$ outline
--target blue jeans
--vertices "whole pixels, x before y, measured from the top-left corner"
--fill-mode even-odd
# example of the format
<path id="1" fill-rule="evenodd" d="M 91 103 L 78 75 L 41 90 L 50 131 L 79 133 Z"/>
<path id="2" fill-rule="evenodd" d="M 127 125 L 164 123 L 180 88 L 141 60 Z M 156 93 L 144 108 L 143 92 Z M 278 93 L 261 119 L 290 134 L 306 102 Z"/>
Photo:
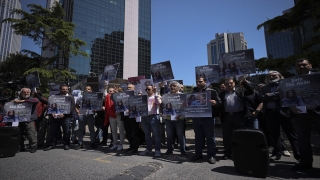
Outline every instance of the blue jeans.
<path id="1" fill-rule="evenodd" d="M 79 121 L 78 138 L 79 144 L 83 144 L 84 129 L 85 129 L 86 124 L 88 124 L 90 135 L 90 139 L 91 143 L 94 143 L 95 141 L 95 129 L 94 131 L 95 117 L 94 119 L 93 115 L 79 115 Z"/>
<path id="2" fill-rule="evenodd" d="M 161 146 L 160 129 L 160 123 L 159 116 L 157 115 L 148 115 L 150 116 L 142 117 L 141 122 L 142 128 L 145 134 L 145 139 L 147 147 L 147 150 L 152 151 L 152 145 L 151 130 L 152 128 L 153 135 L 155 139 L 155 149 L 156 151 L 160 151 Z"/>
<path id="3" fill-rule="evenodd" d="M 166 129 L 167 137 L 167 145 L 168 151 L 173 151 L 173 143 L 174 133 L 174 129 L 176 129 L 176 133 L 180 144 L 180 151 L 181 153 L 186 152 L 185 147 L 184 127 L 184 120 L 179 120 L 175 121 L 169 120 L 165 120 Z"/>
<path id="4" fill-rule="evenodd" d="M 193 118 L 193 126 L 195 134 L 195 153 L 201 155 L 202 155 L 202 152 L 204 144 L 204 140 L 206 137 L 207 143 L 207 153 L 208 157 L 215 157 L 216 153 L 215 148 L 216 144 L 215 143 L 214 122 L 214 118 Z"/>
<path id="5" fill-rule="evenodd" d="M 259 129 L 259 123 L 257 117 L 252 118 L 251 115 L 250 117 L 246 117 L 244 122 L 244 126 L 247 128 L 254 129 Z"/>

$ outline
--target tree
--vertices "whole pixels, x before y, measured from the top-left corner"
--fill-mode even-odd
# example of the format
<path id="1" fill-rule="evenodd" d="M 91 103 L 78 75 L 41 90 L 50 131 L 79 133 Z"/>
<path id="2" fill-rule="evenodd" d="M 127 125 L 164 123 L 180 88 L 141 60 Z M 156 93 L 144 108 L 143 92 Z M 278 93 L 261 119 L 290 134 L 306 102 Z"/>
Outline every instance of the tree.
<path id="1" fill-rule="evenodd" d="M 20 56 L 28 60 L 29 65 L 22 69 L 24 75 L 31 72 L 38 70 L 41 75 L 45 78 L 50 78 L 55 81 L 54 77 L 62 76 L 62 79 L 71 78 L 75 78 L 75 76 L 70 73 L 68 68 L 69 64 L 68 60 L 71 55 L 78 56 L 76 55 L 87 56 L 86 53 L 79 50 L 80 47 L 85 45 L 85 42 L 77 38 L 73 38 L 75 25 L 71 22 L 67 22 L 63 20 L 65 14 L 61 5 L 57 2 L 55 2 L 51 9 L 47 9 L 37 4 L 29 4 L 30 13 L 20 9 L 15 9 L 11 12 L 18 15 L 19 19 L 11 18 L 4 19 L 3 22 L 10 22 L 16 34 L 29 37 L 38 45 L 42 45 L 42 50 L 47 50 L 53 52 L 54 56 L 52 57 L 41 57 L 41 55 L 29 50 L 23 50 L 21 54 L 13 55 L 7 59 L 15 63 L 17 57 Z"/>
<path id="2" fill-rule="evenodd" d="M 267 26 L 267 32 L 271 34 L 277 32 L 289 30 L 293 30 L 301 27 L 304 22 L 308 20 L 312 20 L 315 24 L 313 28 L 315 35 L 310 40 L 306 42 L 301 46 L 301 50 L 299 54 L 285 58 L 274 59 L 272 60 L 260 59 L 255 63 L 260 72 L 268 69 L 272 69 L 281 71 L 286 72 L 294 66 L 296 59 L 303 58 L 308 58 L 312 63 L 314 67 L 319 67 L 320 51 L 310 51 L 307 49 L 320 43 L 320 0 L 300 0 L 294 7 L 290 8 L 289 12 L 282 15 L 266 21 L 258 25 L 257 28 L 258 30 L 263 27 Z"/>

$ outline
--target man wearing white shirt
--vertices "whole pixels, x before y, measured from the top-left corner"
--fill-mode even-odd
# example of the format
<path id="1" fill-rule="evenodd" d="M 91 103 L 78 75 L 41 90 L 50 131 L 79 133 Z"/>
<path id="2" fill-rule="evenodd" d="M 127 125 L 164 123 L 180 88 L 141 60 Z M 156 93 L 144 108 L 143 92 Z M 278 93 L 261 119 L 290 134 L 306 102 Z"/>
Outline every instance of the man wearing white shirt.
<path id="1" fill-rule="evenodd" d="M 141 152 L 140 155 L 147 155 L 151 153 L 152 152 L 152 148 L 151 129 L 152 129 L 153 136 L 155 137 L 155 156 L 160 158 L 161 154 L 160 150 L 161 146 L 160 129 L 159 108 L 162 101 L 160 96 L 155 95 L 156 90 L 155 87 L 151 86 L 147 86 L 145 90 L 147 92 L 148 98 L 148 116 L 144 117 L 142 117 L 141 123 L 143 130 L 145 134 L 145 139 L 147 147 L 145 151 Z"/>

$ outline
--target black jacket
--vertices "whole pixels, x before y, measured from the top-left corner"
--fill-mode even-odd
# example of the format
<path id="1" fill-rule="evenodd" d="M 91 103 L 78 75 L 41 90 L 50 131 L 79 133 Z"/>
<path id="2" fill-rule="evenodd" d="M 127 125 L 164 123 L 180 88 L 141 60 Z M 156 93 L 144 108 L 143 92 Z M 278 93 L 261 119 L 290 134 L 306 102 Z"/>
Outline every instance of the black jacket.
<path id="1" fill-rule="evenodd" d="M 275 83 L 271 83 L 267 85 L 262 87 L 259 92 L 259 100 L 263 102 L 263 108 L 262 112 L 265 113 L 266 111 L 268 102 L 275 102 L 276 108 L 277 109 L 280 111 L 281 107 L 280 102 L 279 85 L 279 84 L 281 80 Z M 264 95 L 267 93 L 271 93 L 271 87 L 274 86 L 275 86 L 275 89 L 273 93 L 268 96 Z"/>
<path id="2" fill-rule="evenodd" d="M 251 113 L 248 107 L 247 106 L 245 97 L 253 94 L 254 92 L 253 88 L 252 87 L 248 82 L 244 81 L 243 84 L 244 88 L 238 87 L 235 88 L 235 92 L 237 96 L 242 102 L 244 105 L 244 111 L 246 112 L 245 116 L 251 116 Z M 225 111 L 225 106 L 226 102 L 225 97 L 226 91 L 223 91 L 219 93 L 219 96 L 222 102 L 221 113 L 221 118 L 223 121 L 224 117 Z"/>
<path id="3" fill-rule="evenodd" d="M 216 90 L 208 88 L 206 88 L 201 91 L 210 91 L 211 93 L 211 100 L 215 100 L 216 101 L 216 105 L 214 106 L 212 106 L 212 117 L 218 117 L 219 115 L 219 113 L 221 105 L 221 99 L 220 99 Z M 200 92 L 198 88 L 197 87 L 193 89 L 193 92 Z"/>

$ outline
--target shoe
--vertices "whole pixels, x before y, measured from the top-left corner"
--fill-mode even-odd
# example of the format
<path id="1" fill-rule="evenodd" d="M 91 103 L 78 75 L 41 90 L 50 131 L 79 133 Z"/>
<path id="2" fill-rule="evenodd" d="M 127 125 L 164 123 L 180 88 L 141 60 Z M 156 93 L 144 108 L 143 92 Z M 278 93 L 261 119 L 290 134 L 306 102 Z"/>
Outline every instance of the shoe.
<path id="1" fill-rule="evenodd" d="M 44 151 L 48 151 L 55 148 L 54 146 L 48 146 L 48 147 L 44 149 Z"/>
<path id="2" fill-rule="evenodd" d="M 292 166 L 292 170 L 298 172 L 312 169 L 313 168 L 312 165 L 306 165 L 298 163 L 299 164 L 296 164 L 293 168 Z"/>
<path id="3" fill-rule="evenodd" d="M 79 144 L 78 140 L 74 141 L 70 144 Z"/>
<path id="4" fill-rule="evenodd" d="M 232 159 L 231 155 L 228 155 L 226 154 L 222 156 L 222 159 L 225 160 Z"/>
<path id="5" fill-rule="evenodd" d="M 97 144 L 93 143 L 91 145 L 92 150 L 93 149 L 97 149 Z"/>
<path id="6" fill-rule="evenodd" d="M 269 157 L 269 161 L 280 160 L 281 159 L 281 155 L 271 155 L 273 156 Z M 273 158 L 274 157 L 276 158 Z"/>
<path id="7" fill-rule="evenodd" d="M 122 145 L 118 145 L 117 151 L 121 151 L 123 148 L 123 146 Z"/>
<path id="8" fill-rule="evenodd" d="M 215 164 L 216 163 L 216 159 L 214 157 L 210 157 L 208 160 L 208 163 L 211 164 Z"/>
<path id="9" fill-rule="evenodd" d="M 83 145 L 82 144 L 78 144 L 78 146 L 74 149 L 76 150 L 83 149 Z"/>
<path id="10" fill-rule="evenodd" d="M 138 150 L 136 149 L 135 149 L 130 152 L 134 155 L 137 155 L 138 154 Z"/>
<path id="11" fill-rule="evenodd" d="M 30 149 L 30 153 L 35 153 L 37 151 L 37 147 L 33 147 Z"/>
<path id="12" fill-rule="evenodd" d="M 67 145 L 64 145 L 64 150 L 69 150 L 71 148 Z"/>
<path id="13" fill-rule="evenodd" d="M 284 150 L 282 153 L 282 155 L 289 157 L 292 155 L 288 152 L 290 151 Z"/>
<path id="14" fill-rule="evenodd" d="M 99 143 L 98 144 L 102 146 L 106 146 L 108 144 L 104 141 L 103 141 Z"/>
<path id="15" fill-rule="evenodd" d="M 140 153 L 141 156 L 145 156 L 151 153 L 151 151 L 150 151 L 146 149 L 146 150 Z"/>
<path id="16" fill-rule="evenodd" d="M 196 154 L 189 160 L 192 161 L 196 161 L 202 159 L 202 155 L 198 154 Z"/>
<path id="17" fill-rule="evenodd" d="M 109 145 L 109 149 L 110 148 L 114 146 L 113 143 L 110 143 Z"/>
<path id="18" fill-rule="evenodd" d="M 114 150 L 117 149 L 118 145 L 113 145 L 110 149 L 110 150 Z"/>
<path id="19" fill-rule="evenodd" d="M 169 155 L 173 154 L 173 152 L 168 150 L 165 152 L 165 155 Z"/>
<path id="20" fill-rule="evenodd" d="M 182 152 L 180 156 L 183 158 L 186 158 L 187 160 L 188 156 L 187 153 L 183 152 Z"/>
<path id="21" fill-rule="evenodd" d="M 133 150 L 133 148 L 129 148 L 125 150 L 125 153 L 132 152 Z"/>
<path id="22" fill-rule="evenodd" d="M 155 157 L 161 157 L 161 152 L 159 151 L 155 151 Z"/>

